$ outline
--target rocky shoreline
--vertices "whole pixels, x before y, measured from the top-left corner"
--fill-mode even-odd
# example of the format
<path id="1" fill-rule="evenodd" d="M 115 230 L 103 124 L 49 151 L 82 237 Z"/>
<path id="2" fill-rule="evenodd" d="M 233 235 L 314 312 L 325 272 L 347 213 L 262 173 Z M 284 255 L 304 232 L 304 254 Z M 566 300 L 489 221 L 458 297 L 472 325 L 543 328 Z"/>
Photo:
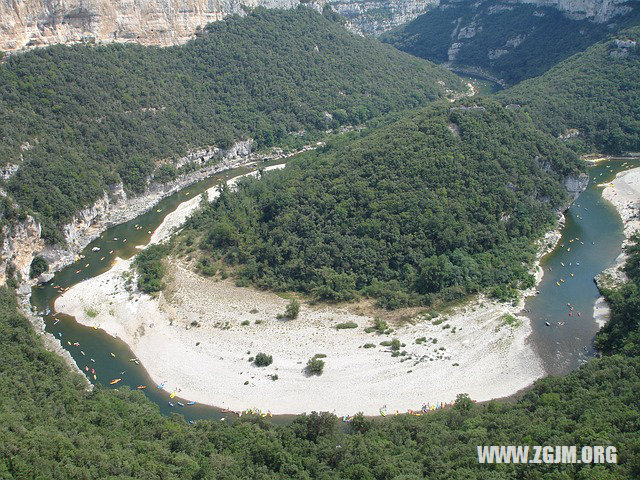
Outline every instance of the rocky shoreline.
<path id="1" fill-rule="evenodd" d="M 615 207 L 622 220 L 624 227 L 623 251 L 618 257 L 613 265 L 594 278 L 599 290 L 613 288 L 625 282 L 627 278 L 622 268 L 626 261 L 627 256 L 624 249 L 630 242 L 631 237 L 640 230 L 640 220 L 639 216 L 640 208 L 640 167 L 618 173 L 613 181 L 606 185 L 601 196 Z M 594 318 L 601 328 L 609 318 L 610 310 L 604 298 L 600 296 L 594 307 Z"/>

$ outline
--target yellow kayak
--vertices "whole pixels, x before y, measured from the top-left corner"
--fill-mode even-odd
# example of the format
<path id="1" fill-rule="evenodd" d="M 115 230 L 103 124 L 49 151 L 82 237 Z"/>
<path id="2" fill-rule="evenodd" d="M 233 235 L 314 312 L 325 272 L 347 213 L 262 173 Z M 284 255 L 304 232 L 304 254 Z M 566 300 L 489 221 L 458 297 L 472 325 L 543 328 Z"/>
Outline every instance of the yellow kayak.
<path id="1" fill-rule="evenodd" d="M 176 392 L 172 392 L 174 393 L 171 393 L 170 398 L 174 398 L 175 397 L 177 393 Z"/>

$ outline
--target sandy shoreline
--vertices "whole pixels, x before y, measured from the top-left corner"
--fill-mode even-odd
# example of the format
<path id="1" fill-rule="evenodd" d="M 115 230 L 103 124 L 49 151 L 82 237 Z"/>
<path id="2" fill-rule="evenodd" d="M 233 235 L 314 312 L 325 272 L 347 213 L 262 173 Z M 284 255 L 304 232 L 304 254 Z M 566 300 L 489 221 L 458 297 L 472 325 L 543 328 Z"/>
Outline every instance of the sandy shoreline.
<path id="1" fill-rule="evenodd" d="M 174 263 L 168 289 L 156 299 L 141 294 L 127 292 L 122 273 L 130 269 L 130 261 L 118 261 L 111 271 L 75 286 L 57 300 L 56 310 L 74 315 L 80 323 L 101 328 L 127 343 L 156 383 L 166 382 L 166 390 L 180 390 L 179 397 L 235 410 L 255 407 L 275 414 L 330 411 L 340 415 L 357 413 L 376 414 L 384 404 L 391 411 L 417 409 L 424 403 L 451 402 L 458 393 L 468 393 L 477 401 L 506 396 L 527 386 L 544 373 L 539 360 L 527 342 L 531 330 L 527 319 L 519 316 L 517 326 L 509 326 L 502 317 L 505 313 L 515 315 L 519 308 L 493 302 L 483 298 L 456 312 L 434 320 L 418 319 L 417 324 L 400 327 L 391 335 L 366 334 L 363 329 L 373 324 L 373 319 L 334 307 L 314 307 L 304 304 L 299 318 L 289 321 L 278 320 L 276 315 L 283 312 L 288 302 L 274 294 L 236 287 L 229 281 L 215 281 L 200 277 L 181 264 Z M 318 353 L 327 354 L 324 375 L 309 378 L 302 371 L 308 359 Z M 392 357 L 390 348 L 381 346 L 380 342 L 398 337 L 405 345 L 406 356 Z M 261 351 L 273 356 L 273 364 L 265 368 L 254 367 L 247 359 Z M 358 323 L 357 329 L 336 330 L 335 324 L 350 321 Z M 86 313 L 90 308 L 99 311 L 98 317 L 90 318 Z M 428 339 L 419 345 L 415 341 L 422 336 Z M 367 343 L 375 344 L 374 348 L 362 348 Z"/>
<path id="2" fill-rule="evenodd" d="M 289 302 L 272 293 L 237 287 L 229 281 L 217 281 L 199 276 L 173 259 L 167 289 L 156 299 L 127 289 L 123 275 L 131 266 L 131 260 L 119 260 L 109 272 L 77 284 L 56 300 L 55 309 L 72 315 L 82 324 L 96 326 L 127 343 L 156 383 L 164 383 L 167 391 L 179 391 L 178 397 L 234 410 L 256 408 L 277 414 L 327 411 L 342 415 L 359 412 L 374 415 L 386 404 L 388 411 L 419 409 L 424 403 L 451 402 L 460 393 L 467 393 L 475 400 L 481 401 L 508 396 L 526 387 L 545 374 L 542 363 L 528 341 L 531 328 L 528 318 L 520 316 L 525 294 L 517 306 L 497 303 L 482 297 L 448 314 L 432 319 L 420 315 L 388 336 L 365 332 L 364 328 L 373 325 L 373 318 L 356 314 L 337 306 L 312 306 L 304 303 L 299 318 L 289 321 L 277 320 Z M 152 243 L 163 241 L 171 235 L 198 206 L 199 198 L 183 203 L 152 235 Z M 304 371 L 305 362 L 315 354 L 326 354 L 323 376 L 307 376 Z M 273 356 L 273 364 L 262 368 L 252 365 L 248 359 L 261 351 Z M 394 357 L 389 347 L 379 343 L 399 338 L 406 354 Z M 549 233 L 541 243 L 541 255 L 560 238 L 558 230 Z M 354 321 L 358 328 L 337 330 L 336 323 Z M 537 261 L 535 268 L 536 286 L 543 275 Z M 100 313 L 91 319 L 86 313 L 90 308 Z M 518 318 L 512 326 L 506 319 L 507 314 Z M 209 189 L 209 197 L 216 195 L 215 189 Z"/>
<path id="3" fill-rule="evenodd" d="M 620 216 L 624 226 L 624 235 L 623 248 L 628 244 L 633 234 L 640 231 L 640 219 L 638 215 L 640 208 L 640 167 L 618 173 L 613 181 L 605 185 L 601 196 L 613 205 Z M 626 281 L 626 274 L 620 269 L 625 265 L 626 255 L 624 250 L 618 257 L 613 265 L 595 278 L 599 287 L 613 287 Z M 600 296 L 594 307 L 594 319 L 601 328 L 608 321 L 610 310 L 604 298 Z"/>

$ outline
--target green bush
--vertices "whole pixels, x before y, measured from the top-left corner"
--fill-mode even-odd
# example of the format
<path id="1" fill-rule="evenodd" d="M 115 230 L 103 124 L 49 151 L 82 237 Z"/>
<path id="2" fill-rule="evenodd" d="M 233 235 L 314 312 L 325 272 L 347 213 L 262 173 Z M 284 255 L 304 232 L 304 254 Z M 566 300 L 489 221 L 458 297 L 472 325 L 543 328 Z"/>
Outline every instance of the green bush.
<path id="1" fill-rule="evenodd" d="M 272 355 L 268 355 L 264 353 L 258 353 L 255 357 L 254 362 L 253 362 L 256 366 L 260 367 L 264 367 L 270 365 L 273 361 Z"/>
<path id="2" fill-rule="evenodd" d="M 41 256 L 37 256 L 33 258 L 30 267 L 30 271 L 29 275 L 31 279 L 35 278 L 48 271 L 49 265 L 47 261 Z"/>
<path id="3" fill-rule="evenodd" d="M 358 326 L 358 324 L 352 321 L 347 321 L 349 322 L 340 323 L 335 326 L 335 328 L 339 330 L 342 329 L 350 329 L 357 328 Z"/>
<path id="4" fill-rule="evenodd" d="M 297 318 L 299 314 L 300 310 L 300 305 L 297 300 L 293 299 L 287 306 L 284 313 L 278 315 L 278 318 L 283 319 L 287 319 L 291 320 Z"/>
<path id="5" fill-rule="evenodd" d="M 323 373 L 324 365 L 325 367 L 325 362 L 319 358 L 315 357 L 315 356 L 308 361 L 305 369 L 308 375 L 315 375 L 319 376 Z"/>

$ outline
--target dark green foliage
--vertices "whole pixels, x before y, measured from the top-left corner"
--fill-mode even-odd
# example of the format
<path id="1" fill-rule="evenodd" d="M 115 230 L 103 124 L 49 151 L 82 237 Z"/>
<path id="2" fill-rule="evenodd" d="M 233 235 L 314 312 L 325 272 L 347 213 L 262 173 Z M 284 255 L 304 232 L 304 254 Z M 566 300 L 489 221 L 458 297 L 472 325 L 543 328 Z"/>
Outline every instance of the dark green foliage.
<path id="1" fill-rule="evenodd" d="M 264 353 L 258 353 L 255 358 L 253 362 L 256 366 L 260 367 L 264 367 L 270 365 L 273 361 L 272 355 L 268 355 Z"/>
<path id="2" fill-rule="evenodd" d="M 324 367 L 325 363 L 322 359 L 317 356 L 315 356 L 308 360 L 305 370 L 308 375 L 313 375 L 320 376 L 323 372 Z"/>
<path id="3" fill-rule="evenodd" d="M 9 57 L 0 67 L 0 161 L 16 163 L 23 157 L 19 171 L 8 183 L 8 190 L 22 208 L 37 212 L 45 222 L 48 241 L 60 241 L 57 228 L 81 208 L 100 198 L 105 188 L 121 180 L 128 191 L 142 192 L 152 174 L 158 182 L 173 179 L 176 170 L 160 160 L 184 155 L 190 149 L 211 145 L 225 148 L 238 139 L 254 138 L 260 148 L 292 141 L 291 133 L 301 131 L 318 132 L 344 124 L 356 124 L 392 111 L 416 107 L 444 95 L 446 88 L 460 89 L 461 81 L 448 72 L 375 41 L 352 35 L 338 24 L 307 8 L 284 11 L 257 9 L 243 18 L 235 16 L 207 26 L 194 41 L 182 46 L 167 48 L 145 47 L 132 44 L 56 46 Z"/>
<path id="4" fill-rule="evenodd" d="M 624 270 L 628 277 L 629 281 L 620 287 L 603 292 L 611 309 L 610 319 L 596 336 L 595 343 L 596 348 L 607 354 L 621 353 L 630 356 L 640 356 L 640 236 L 636 235 L 634 239 L 634 243 L 627 247 L 626 251 L 629 256 Z"/>
<path id="5" fill-rule="evenodd" d="M 569 129 L 577 129 L 581 132 L 577 138 L 569 140 L 567 144 L 580 151 L 589 151 L 594 148 L 607 153 L 618 153 L 626 151 L 640 151 L 640 82 L 637 75 L 640 70 L 640 26 L 617 32 L 612 39 L 594 45 L 584 52 L 575 55 L 559 64 L 540 77 L 528 80 L 499 94 L 498 98 L 508 103 L 521 105 L 539 126 L 555 136 L 563 134 Z M 635 45 L 628 48 L 622 47 L 619 41 L 633 41 Z"/>
<path id="6" fill-rule="evenodd" d="M 293 299 L 289 303 L 286 308 L 284 313 L 278 315 L 278 319 L 285 319 L 292 320 L 298 317 L 300 310 L 300 304 L 297 300 Z"/>
<path id="7" fill-rule="evenodd" d="M 48 262 L 41 256 L 34 257 L 30 266 L 30 275 L 29 273 L 31 279 L 35 278 L 42 274 L 47 272 L 49 268 Z"/>
<path id="8" fill-rule="evenodd" d="M 151 245 L 139 253 L 135 258 L 134 265 L 138 274 L 138 278 L 137 285 L 140 290 L 150 294 L 156 293 L 164 289 L 165 285 L 163 281 L 165 270 L 163 263 L 163 259 L 170 249 L 165 245 Z"/>
<path id="9" fill-rule="evenodd" d="M 486 99 L 480 104 L 474 101 L 430 108 L 355 140 L 340 140 L 319 152 L 309 153 L 290 162 L 285 170 L 268 173 L 260 180 L 243 180 L 237 193 L 226 191 L 190 221 L 185 234 L 204 236 L 204 247 L 231 264 L 241 265 L 237 275 L 260 287 L 301 291 L 323 299 L 351 299 L 356 293 L 376 298 L 383 307 L 392 308 L 460 299 L 468 294 L 495 287 L 493 294 L 506 299 L 532 280 L 526 268 L 535 253 L 534 242 L 554 221 L 553 211 L 567 201 L 562 181 L 579 168 L 576 156 L 554 139 L 537 130 L 525 115 Z"/>
<path id="10" fill-rule="evenodd" d="M 341 431 L 337 417 L 327 413 L 298 416 L 287 426 L 277 426 L 260 419 L 242 419 L 229 425 L 220 422 L 200 421 L 190 426 L 179 416 L 165 417 L 139 392 L 126 389 L 86 391 L 79 375 L 72 373 L 58 356 L 46 351 L 27 320 L 18 312 L 14 293 L 0 287 L 0 348 L 4 355 L 0 367 L 0 478 L 95 479 L 109 478 L 234 479 L 387 479 L 413 478 L 486 480 L 555 479 L 581 480 L 592 479 L 625 480 L 640 477 L 638 426 L 640 422 L 640 358 L 630 355 L 638 348 L 624 349 L 629 354 L 593 359 L 568 376 L 541 380 L 516 403 L 473 404 L 466 396 L 460 396 L 453 408 L 420 417 L 400 415 L 374 421 L 356 414 L 347 432 Z M 476 454 L 476 445 L 616 445 L 620 462 L 615 465 L 479 465 Z M 637 334 L 638 309 L 635 305 L 635 329 L 610 329 L 608 344 L 628 345 L 632 335 Z M 613 307 L 611 323 L 626 322 L 626 314 Z M 630 274 L 640 261 L 637 247 L 627 268 Z"/>
<path id="11" fill-rule="evenodd" d="M 340 323 L 335 326 L 335 328 L 339 330 L 344 329 L 350 329 L 357 328 L 358 326 L 358 324 L 352 321 L 350 321 L 346 322 Z"/>
<path id="12" fill-rule="evenodd" d="M 409 23 L 381 36 L 383 40 L 406 52 L 438 63 L 449 62 L 449 50 L 453 43 L 459 44 L 453 65 L 478 68 L 510 84 L 515 84 L 525 79 L 540 75 L 559 62 L 599 41 L 617 29 L 636 21 L 638 17 L 638 11 L 611 20 L 607 23 L 597 23 L 587 20 L 570 19 L 566 14 L 553 7 L 492 0 L 477 2 L 443 1 L 440 6 L 425 13 Z"/>

